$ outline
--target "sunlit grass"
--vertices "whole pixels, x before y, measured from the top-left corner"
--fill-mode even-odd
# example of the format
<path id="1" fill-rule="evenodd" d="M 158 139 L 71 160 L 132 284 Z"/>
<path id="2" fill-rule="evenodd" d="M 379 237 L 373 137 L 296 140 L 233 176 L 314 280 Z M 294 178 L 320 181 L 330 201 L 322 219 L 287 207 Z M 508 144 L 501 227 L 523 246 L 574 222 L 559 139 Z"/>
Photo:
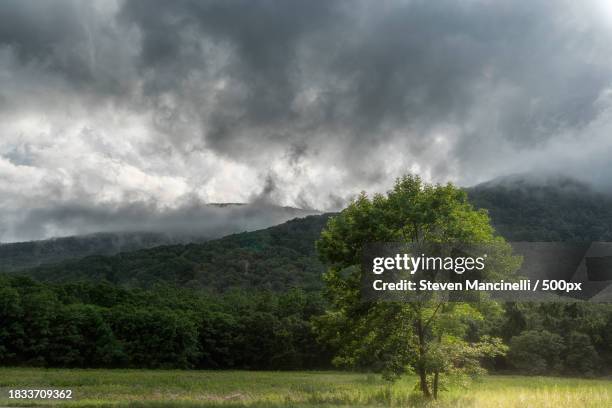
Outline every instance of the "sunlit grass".
<path id="1" fill-rule="evenodd" d="M 120 370 L 70 370 L 23 368 L 0 368 L 0 406 L 32 406 L 51 405 L 75 407 L 245 407 L 311 407 L 356 406 L 379 407 L 383 406 L 404 407 L 416 406 L 433 407 L 596 407 L 612 406 L 612 380 L 602 379 L 597 380 L 544 377 L 501 376 L 488 376 L 466 388 L 456 387 L 444 393 L 438 402 L 424 402 L 412 393 L 417 379 L 411 376 L 391 385 L 375 375 L 343 372 L 283 372 Z M 49 401 L 37 400 L 21 401 L 8 399 L 8 389 L 72 389 L 74 393 L 73 401 Z"/>

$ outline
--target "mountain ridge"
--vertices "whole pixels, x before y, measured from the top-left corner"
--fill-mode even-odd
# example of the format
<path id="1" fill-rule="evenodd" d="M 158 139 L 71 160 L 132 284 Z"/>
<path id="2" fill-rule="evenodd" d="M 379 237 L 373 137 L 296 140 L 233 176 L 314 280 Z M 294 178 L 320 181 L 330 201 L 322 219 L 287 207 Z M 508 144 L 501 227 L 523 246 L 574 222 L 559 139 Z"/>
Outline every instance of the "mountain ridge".
<path id="1" fill-rule="evenodd" d="M 513 175 L 504 178 L 492 180 L 467 189 L 469 199 L 475 207 L 487 209 L 497 231 L 508 240 L 521 241 L 566 241 L 570 242 L 601 241 L 612 241 L 612 196 L 596 190 L 586 183 L 569 177 L 547 175 L 543 176 Z"/>
<path id="2" fill-rule="evenodd" d="M 322 287 L 321 274 L 324 270 L 315 253 L 314 243 L 332 213 L 297 218 L 265 229 L 235 234 L 201 243 L 166 245 L 108 256 L 97 255 L 24 270 L 23 273 L 41 280 L 55 281 L 104 280 L 128 286 L 147 286 L 161 282 L 220 291 L 235 287 L 246 288 L 265 288 L 281 292 L 294 286 L 319 291 Z M 583 241 L 612 240 L 612 199 L 588 189 L 575 191 L 562 188 L 565 184 L 528 184 L 520 183 L 486 184 L 466 189 L 470 201 L 478 208 L 486 208 L 497 231 L 509 241 Z"/>
<path id="3" fill-rule="evenodd" d="M 40 280 L 60 282 L 71 281 L 105 281 L 130 287 L 151 285 L 163 283 L 222 291 L 234 287 L 261 287 L 279 292 L 292 287 L 299 287 L 309 290 L 317 290 L 321 288 L 320 273 L 324 270 L 315 253 L 314 242 L 331 214 L 323 214 L 294 219 L 279 225 L 256 231 L 232 234 L 222 238 L 201 243 L 166 245 L 108 256 L 94 255 L 74 260 L 68 260 L 55 264 L 45 265 L 19 272 Z"/>
<path id="4" fill-rule="evenodd" d="M 215 208 L 215 219 L 211 219 L 203 228 L 188 230 L 145 230 L 100 232 L 39 240 L 5 243 L 0 243 L 0 272 L 11 272 L 56 262 L 93 255 L 113 255 L 117 253 L 165 245 L 182 244 L 193 242 L 199 243 L 218 238 L 234 233 L 256 230 L 278 224 L 293 218 L 318 213 L 318 211 L 285 206 L 277 206 L 269 204 L 259 205 L 244 203 L 208 203 L 207 207 Z"/>

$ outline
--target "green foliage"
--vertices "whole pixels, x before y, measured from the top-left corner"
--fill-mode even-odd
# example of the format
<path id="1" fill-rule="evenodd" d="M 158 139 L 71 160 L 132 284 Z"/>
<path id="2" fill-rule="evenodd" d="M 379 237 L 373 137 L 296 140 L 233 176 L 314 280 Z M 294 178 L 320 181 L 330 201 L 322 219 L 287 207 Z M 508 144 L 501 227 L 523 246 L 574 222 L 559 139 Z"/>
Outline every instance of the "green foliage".
<path id="1" fill-rule="evenodd" d="M 377 242 L 439 243 L 465 242 L 495 244 L 500 250 L 497 274 L 510 274 L 518 265 L 502 238 L 496 236 L 485 210 L 476 211 L 467 200 L 467 193 L 451 185 L 428 185 L 415 176 L 406 176 L 397 180 L 394 188 L 385 195 L 378 194 L 370 199 L 364 192 L 338 215 L 330 219 L 317 244 L 321 259 L 330 267 L 325 275 L 326 287 L 333 308 L 318 320 L 318 329 L 322 338 L 332 342 L 338 349 L 336 364 L 358 367 L 364 366 L 377 367 L 391 380 L 412 369 L 420 376 L 420 389 L 424 395 L 436 397 L 441 388 L 440 375 L 460 372 L 474 375 L 479 372 L 476 368 L 483 357 L 493 357 L 505 351 L 498 340 L 491 340 L 488 347 L 478 342 L 468 342 L 466 337 L 469 327 L 484 317 L 477 308 L 468 304 L 437 302 L 435 298 L 426 301 L 404 304 L 396 304 L 389 302 L 365 302 L 360 299 L 361 263 L 362 248 L 367 244 Z"/>
<path id="2" fill-rule="evenodd" d="M 107 256 L 91 256 L 76 260 L 42 266 L 21 272 L 40 280 L 55 282 L 72 282 L 76 281 L 105 282 L 133 287 L 149 287 L 161 283 L 206 289 L 221 292 L 234 288 L 281 291 L 296 287 L 311 291 L 320 289 L 322 285 L 320 277 L 324 269 L 316 257 L 314 243 L 329 216 L 323 215 L 296 219 L 268 229 L 231 235 L 220 239 L 198 244 L 164 246 Z"/>
<path id="3" fill-rule="evenodd" d="M 159 286 L 149 289 L 128 289 L 109 284 L 72 283 L 60 285 L 36 282 L 28 278 L 0 276 L 0 365 L 34 365 L 54 367 L 244 368 L 257 369 L 291 369 L 327 367 L 330 357 L 326 347 L 317 342 L 311 329 L 311 318 L 322 313 L 325 306 L 319 294 L 295 289 L 282 294 L 258 291 L 231 291 L 224 294 L 213 294 L 182 288 Z"/>
<path id="4" fill-rule="evenodd" d="M 34 267 L 42 264 L 59 262 L 73 258 L 79 258 L 91 255 L 109 255 L 124 251 L 132 251 L 143 248 L 148 248 L 172 243 L 173 239 L 166 234 L 142 232 L 138 233 L 101 233 L 83 236 L 56 238 L 46 240 L 0 244 L 0 272 L 11 272 Z"/>
<path id="5" fill-rule="evenodd" d="M 117 341 L 109 324 L 105 319 L 104 309 L 94 305 L 78 304 L 59 305 L 56 317 L 51 324 L 51 340 L 47 349 L 41 353 L 47 356 L 45 363 L 50 366 L 77 367 L 91 366 L 98 367 L 112 366 L 120 361 L 122 357 L 121 344 Z"/>
<path id="6" fill-rule="evenodd" d="M 562 337 L 546 330 L 528 330 L 512 338 L 510 342 L 510 348 L 508 356 L 511 363 L 521 370 L 530 374 L 548 374 L 559 373 L 562 369 L 562 359 L 565 346 Z"/>
<path id="7" fill-rule="evenodd" d="M 597 367 L 598 361 L 598 355 L 588 335 L 580 332 L 572 331 L 566 341 L 566 352 L 564 358 L 564 363 L 565 371 L 569 374 L 574 374 L 593 375 Z"/>
<path id="8" fill-rule="evenodd" d="M 574 303 L 527 303 L 507 305 L 506 319 L 502 334 L 504 338 L 511 339 L 508 359 L 510 364 L 523 372 L 532 374 L 557 373 L 591 375 L 601 370 L 602 366 L 610 366 L 610 353 L 612 345 L 608 340 L 607 330 L 612 320 L 612 305 L 604 304 Z M 543 346 L 547 351 L 539 351 L 540 343 L 544 343 L 549 336 L 552 340 Z M 517 321 L 521 324 L 508 327 L 510 321 Z M 556 351 L 547 349 L 553 344 L 557 344 Z M 558 351 L 559 356 L 555 357 Z"/>
<path id="9" fill-rule="evenodd" d="M 197 363 L 198 350 L 196 322 L 191 320 L 185 312 L 178 312 L 165 309 L 130 307 L 117 307 L 112 310 L 110 317 L 113 331 L 123 348 L 129 366 L 158 368 L 183 367 L 187 368 L 192 367 Z"/>
<path id="10" fill-rule="evenodd" d="M 478 208 L 486 208 L 489 212 L 496 230 L 507 239 L 511 241 L 562 241 L 571 242 L 612 241 L 612 197 L 595 191 L 586 185 L 571 179 L 559 178 L 540 183 L 521 178 L 510 179 L 491 182 L 468 189 L 469 200 Z"/>

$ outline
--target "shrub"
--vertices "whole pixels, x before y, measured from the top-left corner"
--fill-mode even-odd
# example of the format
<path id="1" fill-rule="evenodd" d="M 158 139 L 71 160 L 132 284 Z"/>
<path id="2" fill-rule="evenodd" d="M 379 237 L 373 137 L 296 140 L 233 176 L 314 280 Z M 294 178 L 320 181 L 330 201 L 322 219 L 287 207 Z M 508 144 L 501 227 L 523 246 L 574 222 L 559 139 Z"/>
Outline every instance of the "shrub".
<path id="1" fill-rule="evenodd" d="M 510 342 L 510 349 L 508 356 L 510 363 L 518 369 L 529 374 L 549 374 L 561 371 L 562 367 L 562 361 L 561 357 L 564 350 L 564 344 L 563 339 L 559 335 L 543 330 L 528 330 L 512 338 Z"/>

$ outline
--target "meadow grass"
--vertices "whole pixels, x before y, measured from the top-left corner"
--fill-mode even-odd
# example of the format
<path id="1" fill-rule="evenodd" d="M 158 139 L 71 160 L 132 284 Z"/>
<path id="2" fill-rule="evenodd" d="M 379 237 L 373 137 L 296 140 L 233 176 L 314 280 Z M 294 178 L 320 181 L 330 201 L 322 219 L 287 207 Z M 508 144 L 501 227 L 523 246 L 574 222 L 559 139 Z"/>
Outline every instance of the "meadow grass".
<path id="1" fill-rule="evenodd" d="M 320 407 L 354 406 L 375 407 L 528 407 L 612 407 L 612 379 L 586 379 L 510 376 L 488 376 L 471 383 L 468 387 L 454 386 L 434 402 L 422 401 L 413 391 L 416 381 L 415 377 L 407 377 L 391 385 L 374 374 L 338 372 L 272 372 L 226 371 L 44 369 L 29 368 L 0 368 L 0 406 L 133 407 L 175 407 L 179 408 L 202 407 Z M 74 397 L 72 401 L 8 400 L 8 389 L 73 389 Z"/>

